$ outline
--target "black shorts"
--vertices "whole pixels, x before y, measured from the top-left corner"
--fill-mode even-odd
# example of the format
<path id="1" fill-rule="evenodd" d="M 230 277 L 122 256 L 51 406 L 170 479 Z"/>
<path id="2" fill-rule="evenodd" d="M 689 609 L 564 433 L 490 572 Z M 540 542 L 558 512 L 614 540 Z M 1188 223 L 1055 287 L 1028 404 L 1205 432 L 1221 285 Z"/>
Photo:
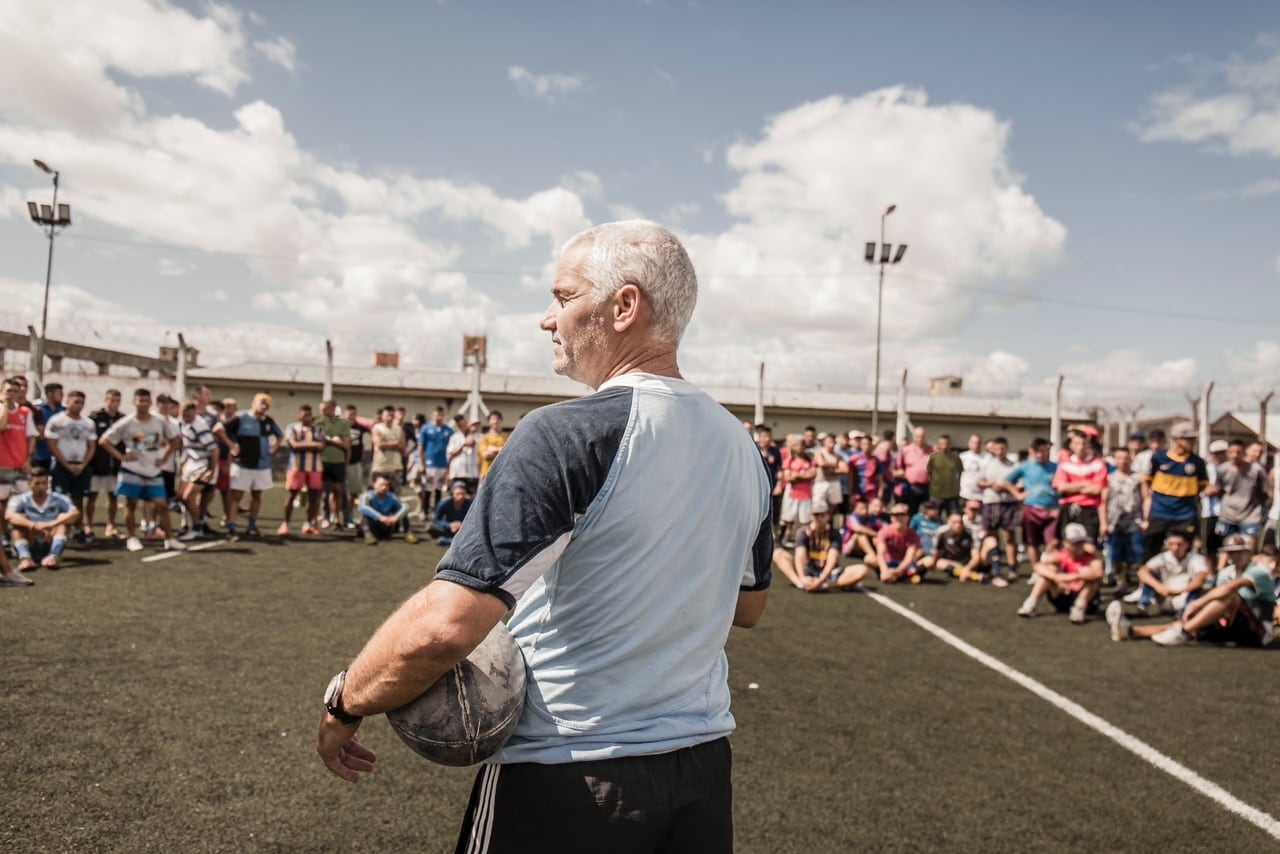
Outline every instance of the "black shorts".
<path id="1" fill-rule="evenodd" d="M 731 752 L 727 737 L 662 754 L 551 765 L 528 763 L 484 766 L 477 775 L 455 852 L 555 852 L 559 854 L 607 852 L 614 854 L 661 851 L 715 854 L 733 851 Z"/>
<path id="2" fill-rule="evenodd" d="M 1017 502 L 1001 502 L 997 503 L 983 503 L 982 508 L 981 518 L 984 531 L 991 534 L 1001 530 L 1011 532 L 1016 531 L 1021 525 L 1021 505 Z"/>
<path id="3" fill-rule="evenodd" d="M 172 502 L 176 495 L 176 472 L 172 471 L 161 471 L 166 501 Z"/>
<path id="4" fill-rule="evenodd" d="M 1266 635 L 1265 625 L 1256 614 L 1248 601 L 1240 600 L 1234 615 L 1229 623 L 1222 619 L 1197 633 L 1197 640 L 1215 643 L 1234 643 L 1241 646 L 1261 647 Z"/>
<path id="5" fill-rule="evenodd" d="M 1098 507 L 1087 507 L 1076 504 L 1061 504 L 1058 519 L 1058 534 L 1060 540 L 1065 540 L 1065 526 L 1069 524 L 1079 524 L 1083 526 L 1093 542 L 1097 542 L 1100 536 L 1100 519 Z"/>
<path id="6" fill-rule="evenodd" d="M 81 498 L 90 492 L 93 474 L 91 470 L 87 467 L 77 475 L 72 475 L 69 469 L 56 464 L 51 473 L 51 480 L 52 488 L 56 491 L 73 498 Z"/>
<path id="7" fill-rule="evenodd" d="M 345 487 L 347 476 L 347 464 L 344 462 L 322 462 L 322 482 L 325 484 L 342 486 Z"/>

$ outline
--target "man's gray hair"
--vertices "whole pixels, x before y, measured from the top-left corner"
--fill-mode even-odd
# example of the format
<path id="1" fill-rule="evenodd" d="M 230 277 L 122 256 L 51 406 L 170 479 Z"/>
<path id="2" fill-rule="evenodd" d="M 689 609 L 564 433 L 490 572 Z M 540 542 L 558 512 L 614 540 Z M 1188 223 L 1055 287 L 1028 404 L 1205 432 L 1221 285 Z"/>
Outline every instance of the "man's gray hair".
<path id="1" fill-rule="evenodd" d="M 678 238 L 666 227 L 648 220 L 628 220 L 599 225 L 574 235 L 564 246 L 563 253 L 583 243 L 589 243 L 583 256 L 582 275 L 595 286 L 596 303 L 600 303 L 612 296 L 625 284 L 634 284 L 651 305 L 653 314 L 653 333 L 662 341 L 678 344 L 697 302 L 697 279 L 691 260 Z"/>

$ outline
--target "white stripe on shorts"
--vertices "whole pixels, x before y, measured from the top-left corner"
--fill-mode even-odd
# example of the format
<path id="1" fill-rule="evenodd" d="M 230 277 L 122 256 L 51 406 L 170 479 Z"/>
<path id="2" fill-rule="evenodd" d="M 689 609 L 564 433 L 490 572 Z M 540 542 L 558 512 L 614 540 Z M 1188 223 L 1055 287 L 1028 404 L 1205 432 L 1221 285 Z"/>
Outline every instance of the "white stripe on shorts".
<path id="1" fill-rule="evenodd" d="M 467 850 L 468 854 L 487 854 L 492 832 L 497 785 L 500 765 L 492 764 L 484 767 L 481 772 L 481 784 L 475 812 L 472 817 L 471 830 L 471 837 Z"/>

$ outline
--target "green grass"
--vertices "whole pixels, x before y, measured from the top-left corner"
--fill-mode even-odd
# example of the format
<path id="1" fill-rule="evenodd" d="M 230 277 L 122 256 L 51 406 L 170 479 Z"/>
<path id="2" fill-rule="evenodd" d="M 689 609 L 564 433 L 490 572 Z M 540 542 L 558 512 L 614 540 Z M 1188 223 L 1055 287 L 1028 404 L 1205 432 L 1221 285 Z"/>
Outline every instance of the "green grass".
<path id="1" fill-rule="evenodd" d="M 0 714 L 0 775 L 7 796 L 0 820 L 0 851 L 451 851 L 474 772 L 433 766 L 405 749 L 381 718 L 366 722 L 361 737 L 382 756 L 376 774 L 355 787 L 340 782 L 320 766 L 313 744 L 324 684 L 353 656 L 387 612 L 430 578 L 441 551 L 437 546 L 267 539 L 149 563 L 120 549 L 75 552 L 93 563 L 37 573 L 33 590 L 0 590 L 0 632 L 4 653 Z M 729 652 L 738 731 L 734 737 L 737 850 L 751 852 L 1122 850 L 1274 851 L 1275 840 L 861 594 L 806 595 L 778 585 L 761 627 L 732 633 Z M 1077 628 L 1059 616 L 1020 621 L 1012 615 L 1025 589 L 928 584 L 880 590 L 1140 738 L 1257 807 L 1273 812 L 1274 736 L 1280 705 L 1272 652 L 1192 647 L 1168 651 L 1149 643 L 1111 644 L 1099 619 Z"/>

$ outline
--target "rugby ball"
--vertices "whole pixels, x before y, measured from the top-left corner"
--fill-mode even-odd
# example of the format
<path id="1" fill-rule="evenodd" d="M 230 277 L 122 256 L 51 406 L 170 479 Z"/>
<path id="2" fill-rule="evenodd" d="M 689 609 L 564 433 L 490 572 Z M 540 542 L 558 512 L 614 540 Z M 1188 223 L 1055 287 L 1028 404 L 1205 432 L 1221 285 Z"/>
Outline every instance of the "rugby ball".
<path id="1" fill-rule="evenodd" d="M 510 737 L 520 719 L 524 706 L 527 677 L 524 657 L 505 624 L 499 622 L 467 658 L 458 663 L 417 699 L 402 707 L 387 713 L 386 717 L 399 737 L 418 754 L 436 763 L 449 766 L 464 766 L 479 763 L 498 752 Z"/>

